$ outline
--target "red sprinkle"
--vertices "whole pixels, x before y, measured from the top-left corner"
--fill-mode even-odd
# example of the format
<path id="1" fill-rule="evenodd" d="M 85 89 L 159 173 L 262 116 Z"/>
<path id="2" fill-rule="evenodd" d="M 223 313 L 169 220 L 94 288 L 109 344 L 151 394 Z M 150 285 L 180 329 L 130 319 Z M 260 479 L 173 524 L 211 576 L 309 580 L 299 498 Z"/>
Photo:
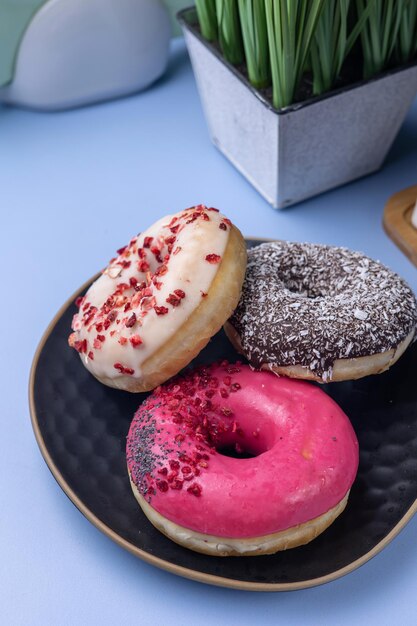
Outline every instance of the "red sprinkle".
<path id="1" fill-rule="evenodd" d="M 150 248 L 150 245 L 151 247 L 153 241 L 153 237 L 145 237 L 144 240 L 143 247 L 146 248 Z"/>
<path id="2" fill-rule="evenodd" d="M 73 347 L 80 353 L 86 353 L 87 351 L 87 340 L 85 339 L 81 341 L 75 341 Z"/>
<path id="3" fill-rule="evenodd" d="M 160 252 L 161 252 L 159 248 L 155 246 L 154 245 L 151 249 L 152 254 L 154 255 L 157 261 L 161 263 L 162 262 L 162 258 Z"/>
<path id="4" fill-rule="evenodd" d="M 164 306 L 156 306 L 155 304 L 154 309 L 157 315 L 164 315 L 168 313 L 168 308 Z"/>
<path id="5" fill-rule="evenodd" d="M 187 488 L 187 492 L 197 497 L 200 497 L 202 492 L 202 488 L 201 487 L 198 483 L 194 483 Z"/>
<path id="6" fill-rule="evenodd" d="M 150 270 L 150 266 L 148 262 L 144 260 L 140 261 L 137 263 L 138 271 L 145 273 Z"/>
<path id="7" fill-rule="evenodd" d="M 221 224 L 220 222 L 219 229 L 226 230 L 227 230 L 227 227 L 225 223 L 223 221 Z"/>
<path id="8" fill-rule="evenodd" d="M 134 370 L 132 368 L 128 368 L 122 365 L 121 363 L 117 362 L 115 363 L 114 364 L 114 368 L 120 372 L 120 373 L 128 375 L 132 375 L 134 374 Z"/>
<path id="9" fill-rule="evenodd" d="M 158 489 L 162 492 L 167 492 L 169 487 L 167 482 L 164 480 L 157 480 L 156 483 Z"/>
<path id="10" fill-rule="evenodd" d="M 221 258 L 219 255 L 213 254 L 208 254 L 205 258 L 205 260 L 212 264 L 216 264 L 220 262 Z"/>
<path id="11" fill-rule="evenodd" d="M 180 298 L 181 299 L 185 298 L 185 293 L 184 291 L 180 289 L 176 289 L 175 291 L 174 289 L 174 294 Z"/>
<path id="12" fill-rule="evenodd" d="M 75 301 L 75 305 L 79 308 L 80 308 L 84 301 L 84 297 L 80 296 L 78 297 L 77 297 Z"/>
<path id="13" fill-rule="evenodd" d="M 137 321 L 136 314 L 133 312 L 126 322 L 125 325 L 125 326 L 129 328 L 133 327 L 136 323 Z"/>
<path id="14" fill-rule="evenodd" d="M 94 360 L 94 355 L 92 351 L 91 350 L 88 354 L 88 357 L 92 360 Z"/>
<path id="15" fill-rule="evenodd" d="M 159 266 L 155 272 L 154 276 L 162 276 L 166 274 L 168 270 L 168 267 L 164 264 L 163 264 Z"/>
<path id="16" fill-rule="evenodd" d="M 143 342 L 139 335 L 135 335 L 130 338 L 130 342 L 133 347 L 139 347 Z"/>
<path id="17" fill-rule="evenodd" d="M 174 294 L 170 294 L 166 300 L 168 303 L 175 307 L 179 306 L 181 302 L 181 298 L 177 296 Z"/>
<path id="18" fill-rule="evenodd" d="M 124 246 L 122 247 L 116 251 L 118 255 L 120 255 L 126 250 L 127 246 Z"/>

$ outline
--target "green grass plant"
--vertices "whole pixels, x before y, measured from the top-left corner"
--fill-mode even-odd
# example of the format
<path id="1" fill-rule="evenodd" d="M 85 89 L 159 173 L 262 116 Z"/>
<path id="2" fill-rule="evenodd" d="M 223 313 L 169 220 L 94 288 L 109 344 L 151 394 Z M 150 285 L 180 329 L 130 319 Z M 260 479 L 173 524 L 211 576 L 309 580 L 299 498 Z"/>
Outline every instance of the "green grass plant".
<path id="1" fill-rule="evenodd" d="M 417 52 L 417 0 L 408 0 L 402 14 L 401 19 L 398 44 L 397 49 L 397 57 L 401 63 L 406 63 L 416 56 Z"/>
<path id="2" fill-rule="evenodd" d="M 246 64 L 249 80 L 254 87 L 261 89 L 272 85 L 272 98 L 274 107 L 280 109 L 293 103 L 304 74 L 313 72 L 313 93 L 317 95 L 330 91 L 342 73 L 343 67 L 359 38 L 363 55 L 363 76 L 367 79 L 398 63 L 406 63 L 417 56 L 417 0 L 196 0 L 197 13 L 202 34 L 207 39 L 218 43 L 226 60 L 235 65 Z M 355 63 L 362 62 L 355 56 Z"/>
<path id="3" fill-rule="evenodd" d="M 216 10 L 216 5 L 215 0 L 195 0 L 197 14 L 202 35 L 207 41 L 213 41 L 217 39 L 218 33 Z"/>
<path id="4" fill-rule="evenodd" d="M 316 27 L 321 13 L 327 0 L 265 0 L 267 26 L 273 87 L 273 105 L 278 109 L 289 105 L 294 101 L 294 97 L 304 71 L 310 52 Z"/>
<path id="5" fill-rule="evenodd" d="M 238 8 L 238 4 L 237 0 L 216 0 L 216 8 L 219 36 L 219 43 L 225 59 L 234 65 L 242 64 L 244 60 L 244 54 L 241 29 Z"/>
<path id="6" fill-rule="evenodd" d="M 349 20 L 354 4 L 353 0 L 327 0 L 318 22 L 311 50 L 311 67 L 313 74 L 313 94 L 318 95 L 330 90 L 333 86 L 340 74 L 343 64 L 361 33 L 369 16 L 374 0 L 369 0 L 363 12 L 357 15 L 353 28 L 350 28 Z"/>
<path id="7" fill-rule="evenodd" d="M 359 14 L 364 12 L 369 2 L 373 2 L 367 20 L 361 33 L 362 46 L 364 59 L 364 68 L 363 73 L 365 80 L 381 72 L 387 67 L 390 62 L 397 44 L 401 23 L 406 6 L 409 0 L 357 0 L 357 9 Z"/>
<path id="8" fill-rule="evenodd" d="M 265 9 L 265 5 L 263 0 L 238 0 L 239 11 L 246 62 L 249 80 L 255 88 L 265 88 L 271 84 L 271 74 L 269 57 L 268 40 Z"/>

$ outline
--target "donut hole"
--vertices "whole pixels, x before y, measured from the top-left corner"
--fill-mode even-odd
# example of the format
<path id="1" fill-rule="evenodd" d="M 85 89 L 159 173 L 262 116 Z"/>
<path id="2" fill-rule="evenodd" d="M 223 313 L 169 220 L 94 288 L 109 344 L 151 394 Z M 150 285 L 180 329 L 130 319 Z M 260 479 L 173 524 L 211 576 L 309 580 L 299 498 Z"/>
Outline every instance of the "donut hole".
<path id="1" fill-rule="evenodd" d="M 317 286 L 313 284 L 306 284 L 305 277 L 295 277 L 290 280 L 282 280 L 287 291 L 303 298 L 314 299 L 326 297 L 329 293 L 324 293 L 322 289 Z"/>
<path id="2" fill-rule="evenodd" d="M 259 441 L 259 436 L 256 437 L 252 434 L 249 435 L 240 430 L 236 433 L 226 433 L 218 443 L 217 442 L 216 449 L 217 453 L 231 458 L 242 459 L 248 459 L 257 457 L 268 449 L 263 443 Z"/>
<path id="3" fill-rule="evenodd" d="M 235 445 L 222 447 L 223 448 L 217 448 L 217 453 L 221 454 L 221 455 L 233 458 L 240 459 L 247 459 L 254 458 L 258 455 L 251 451 L 243 449 L 240 445 L 236 444 Z"/>

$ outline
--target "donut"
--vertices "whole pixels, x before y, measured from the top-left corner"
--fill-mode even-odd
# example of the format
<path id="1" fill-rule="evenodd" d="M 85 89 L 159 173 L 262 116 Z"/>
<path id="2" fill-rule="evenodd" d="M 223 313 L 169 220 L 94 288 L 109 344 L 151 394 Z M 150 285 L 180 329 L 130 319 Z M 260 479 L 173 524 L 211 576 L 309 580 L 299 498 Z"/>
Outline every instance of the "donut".
<path id="1" fill-rule="evenodd" d="M 254 368 L 270 370 L 279 375 L 314 380 L 320 383 L 356 379 L 385 371 L 400 357 L 415 337 L 417 318 L 416 298 L 404 280 L 381 264 L 361 254 L 344 248 L 313 244 L 278 241 L 260 245 L 249 251 L 247 271 L 239 304 L 225 326 L 226 333 L 238 351 L 244 354 Z"/>
<path id="2" fill-rule="evenodd" d="M 307 543 L 326 529 L 344 509 L 358 466 L 358 443 L 350 422 L 338 405 L 317 386 L 301 381 L 279 378 L 268 372 L 255 372 L 248 365 L 223 363 L 198 368 L 159 387 L 140 406 L 132 421 L 127 438 L 127 466 L 133 492 L 144 513 L 155 527 L 175 542 L 194 551 L 217 556 L 228 556 L 270 554 Z"/>
<path id="3" fill-rule="evenodd" d="M 133 238 L 128 245 L 120 249 L 99 278 L 93 283 L 84 296 L 77 299 L 78 310 L 73 319 L 69 345 L 77 350 L 85 367 L 100 381 L 108 386 L 135 392 L 150 390 L 177 373 L 193 359 L 230 316 L 238 302 L 246 265 L 246 247 L 241 233 L 229 220 L 216 209 L 199 205 L 159 220 L 143 233 Z"/>

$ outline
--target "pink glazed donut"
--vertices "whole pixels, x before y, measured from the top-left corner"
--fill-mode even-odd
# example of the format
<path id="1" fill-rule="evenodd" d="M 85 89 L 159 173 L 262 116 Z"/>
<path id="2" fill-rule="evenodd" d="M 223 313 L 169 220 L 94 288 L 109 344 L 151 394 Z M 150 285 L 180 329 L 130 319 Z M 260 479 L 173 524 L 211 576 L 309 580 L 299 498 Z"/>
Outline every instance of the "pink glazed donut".
<path id="1" fill-rule="evenodd" d="M 254 372 L 247 365 L 223 363 L 198 368 L 159 387 L 146 399 L 135 414 L 127 439 L 127 464 L 133 492 L 145 514 L 156 528 L 177 543 L 195 551 L 218 556 L 270 554 L 307 543 L 327 528 L 344 509 L 358 468 L 358 442 L 349 420 L 336 403 L 317 387 L 308 383 L 277 377 L 267 372 Z"/>

